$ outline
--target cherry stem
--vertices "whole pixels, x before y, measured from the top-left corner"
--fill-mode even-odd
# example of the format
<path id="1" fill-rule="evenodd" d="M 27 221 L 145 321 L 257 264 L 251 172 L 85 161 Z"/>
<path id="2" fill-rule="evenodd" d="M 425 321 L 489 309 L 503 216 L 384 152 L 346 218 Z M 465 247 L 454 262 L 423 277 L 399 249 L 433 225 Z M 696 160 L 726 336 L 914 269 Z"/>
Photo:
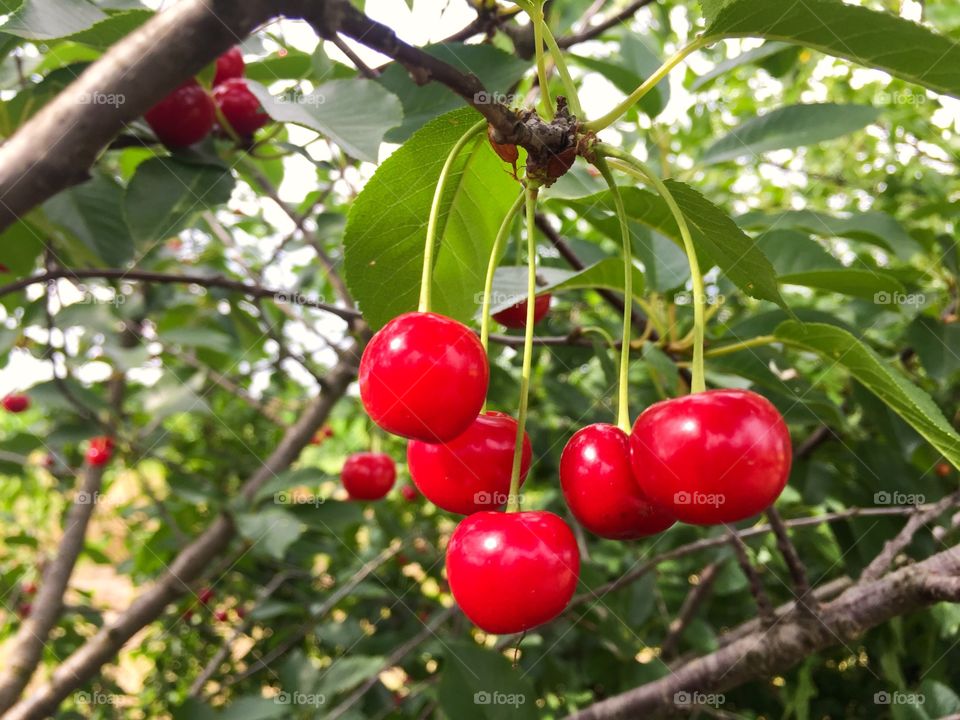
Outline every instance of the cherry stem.
<path id="1" fill-rule="evenodd" d="M 718 38 L 714 37 L 700 36 L 682 48 L 669 58 L 637 88 L 626 98 L 609 112 L 601 117 L 583 124 L 584 129 L 594 132 L 599 132 L 614 123 L 667 76 L 671 70 L 692 53 L 714 42 Z"/>
<path id="2" fill-rule="evenodd" d="M 691 393 L 702 392 L 706 390 L 704 366 L 705 295 L 703 279 L 692 238 L 686 219 L 669 189 L 661 179 L 644 163 L 628 153 L 607 144 L 597 143 L 597 153 L 621 160 L 610 164 L 652 185 L 667 204 L 678 226 L 690 267 L 693 295 L 693 311 L 694 315 L 692 377 Z"/>
<path id="3" fill-rule="evenodd" d="M 622 343 L 619 364 L 617 425 L 625 433 L 629 434 L 631 427 L 629 408 L 629 378 L 630 344 L 632 333 L 633 290 L 632 286 L 633 270 L 631 238 L 625 209 L 620 191 L 605 159 L 602 155 L 597 157 L 594 163 L 605 179 L 613 198 L 621 232 L 624 273 L 624 301 Z"/>
<path id="4" fill-rule="evenodd" d="M 492 302 L 492 294 L 495 271 L 502 253 L 514 219 L 525 202 L 526 191 L 522 191 L 506 214 L 501 224 L 491 249 L 485 279 L 484 291 L 482 301 L 482 310 L 480 340 L 485 352 L 488 352 L 489 337 L 491 321 L 490 310 Z"/>
<path id="5" fill-rule="evenodd" d="M 429 214 L 424 252 L 423 265 L 418 312 L 429 312 L 431 305 L 432 283 L 432 275 L 436 245 L 437 228 L 444 191 L 455 161 L 463 149 L 475 136 L 487 127 L 484 119 L 471 127 L 452 147 L 443 165 L 435 190 Z"/>
<path id="6" fill-rule="evenodd" d="M 525 198 L 526 204 L 526 224 L 528 263 L 528 272 L 526 318 L 521 377 L 520 399 L 517 424 L 517 436 L 514 451 L 510 488 L 506 512 L 515 512 L 520 510 L 520 483 L 521 465 L 527 415 L 529 389 L 532 365 L 535 312 L 536 272 L 535 218 L 539 187 L 530 184 L 526 190 Z"/>
<path id="7" fill-rule="evenodd" d="M 542 29 L 544 40 L 551 54 L 567 95 L 567 100 L 571 113 L 576 117 L 581 117 L 582 111 L 576 87 L 563 56 L 563 51 L 559 46 L 548 25 L 544 22 Z"/>

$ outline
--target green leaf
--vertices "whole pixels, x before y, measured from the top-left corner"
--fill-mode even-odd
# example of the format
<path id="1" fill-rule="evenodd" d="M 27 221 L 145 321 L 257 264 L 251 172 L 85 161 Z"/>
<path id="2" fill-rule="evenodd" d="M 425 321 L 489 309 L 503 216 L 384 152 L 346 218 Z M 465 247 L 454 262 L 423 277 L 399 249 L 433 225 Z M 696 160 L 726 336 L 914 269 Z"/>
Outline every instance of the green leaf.
<path id="1" fill-rule="evenodd" d="M 380 166 L 351 207 L 344 235 L 346 281 L 369 323 L 376 329 L 398 314 L 416 309 L 428 215 L 439 173 L 449 151 L 478 118 L 474 110 L 465 108 L 432 121 L 415 135 Z M 519 192 L 519 187 L 502 169 L 501 164 L 482 133 L 475 142 L 467 146 L 452 170 L 443 200 L 438 225 L 438 248 L 433 280 L 435 310 L 466 322 L 475 314 L 493 241 L 503 218 Z"/>
<path id="2" fill-rule="evenodd" d="M 787 321 L 778 326 L 774 333 L 777 338 L 793 346 L 820 354 L 828 363 L 845 367 L 853 377 L 879 398 L 955 465 L 960 469 L 960 437 L 931 398 L 885 362 L 870 348 L 853 335 L 840 328 L 830 325 L 814 323 L 803 324 L 796 321 Z"/>
<path id="3" fill-rule="evenodd" d="M 623 292 L 624 288 L 624 264 L 622 259 L 618 257 L 613 257 L 598 262 L 574 274 L 565 280 L 555 285 L 553 289 L 558 291 L 563 290 L 603 288 Z M 642 297 L 644 290 L 644 277 L 642 272 L 633 266 L 632 289 L 635 297 Z"/>
<path id="4" fill-rule="evenodd" d="M 732 160 L 746 156 L 754 157 L 769 151 L 815 144 L 841 136 L 860 129 L 875 121 L 881 112 L 876 108 L 863 105 L 823 103 L 819 104 L 801 104 L 782 107 L 746 121 L 712 144 L 700 158 L 700 164 L 711 164 Z"/>
<path id="5" fill-rule="evenodd" d="M 274 698 L 264 698 L 256 695 L 244 697 L 234 700 L 222 711 L 215 716 L 227 720 L 272 720 L 276 718 L 290 718 L 290 704 L 284 704 L 279 696 Z"/>
<path id="6" fill-rule="evenodd" d="M 32 270 L 40 253 L 44 246 L 43 240 L 35 229 L 23 220 L 19 220 L 4 231 L 0 236 L 0 245 L 3 249 L 2 259 L 10 274 L 18 276 L 25 276 Z"/>
<path id="7" fill-rule="evenodd" d="M 246 64 L 244 71 L 245 77 L 250 81 L 267 84 L 280 80 L 293 79 L 301 79 L 310 75 L 313 69 L 313 55 L 306 53 L 288 50 L 286 55 L 281 56 L 275 55 Z"/>
<path id="8" fill-rule="evenodd" d="M 924 368 L 930 376 L 940 381 L 945 381 L 960 370 L 960 356 L 957 351 L 960 347 L 960 324 L 944 324 L 933 318 L 920 315 L 906 329 L 906 340 L 917 353 Z"/>
<path id="9" fill-rule="evenodd" d="M 317 687 L 318 693 L 324 695 L 329 699 L 338 694 L 349 690 L 376 673 L 383 667 L 384 658 L 375 656 L 365 656 L 353 655 L 339 658 L 327 669 L 322 674 Z"/>
<path id="10" fill-rule="evenodd" d="M 889 295 L 905 293 L 905 287 L 895 278 L 889 275 L 869 270 L 845 268 L 814 270 L 786 274 L 778 276 L 778 283 L 802 286 L 873 300 L 879 295 Z"/>
<path id="11" fill-rule="evenodd" d="M 882 212 L 874 211 L 839 216 L 811 210 L 797 210 L 771 214 L 752 212 L 734 218 L 739 226 L 749 229 L 764 229 L 769 228 L 802 230 L 818 236 L 829 237 L 844 237 L 879 246 L 894 253 L 899 258 L 906 261 L 922 249 L 894 217 Z"/>
<path id="12" fill-rule="evenodd" d="M 913 82 L 936 91 L 956 96 L 960 95 L 960 44 L 925 27 L 885 12 L 880 12 L 834 0 L 806 0 L 802 2 L 784 3 L 777 0 L 701 0 L 709 24 L 703 36 L 717 39 L 727 37 L 760 37 L 802 45 L 864 65 L 884 70 L 909 82 Z"/>
<path id="13" fill-rule="evenodd" d="M 373 80 L 352 79 L 327 82 L 309 94 L 275 97 L 263 86 L 255 82 L 248 82 L 251 91 L 257 96 L 266 111 L 275 121 L 303 125 L 320 133 L 337 144 L 348 154 L 362 160 L 377 162 L 380 144 L 386 132 L 403 121 L 400 100 Z"/>
<path id="14" fill-rule="evenodd" d="M 726 74 L 734 69 L 757 61 L 766 59 L 784 52 L 791 47 L 787 44 L 778 42 L 768 42 L 757 48 L 743 52 L 736 56 L 717 63 L 713 69 L 698 77 L 691 85 L 691 91 L 696 91 L 701 89 L 717 78 Z"/>
<path id="15" fill-rule="evenodd" d="M 96 172 L 90 180 L 58 194 L 43 204 L 45 216 L 51 223 L 78 239 L 108 265 L 118 267 L 130 260 L 134 253 L 133 240 L 122 211 L 123 202 L 123 188 L 105 173 Z"/>
<path id="16" fill-rule="evenodd" d="M 774 268 L 754 242 L 719 208 L 690 186 L 668 179 L 666 183 L 686 219 L 704 272 L 709 268 L 707 262 L 716 264 L 726 276 L 747 294 L 758 299 L 770 300 L 783 306 L 783 301 L 777 286 Z M 682 247 L 679 229 L 667 205 L 658 195 L 640 188 L 626 187 L 621 189 L 627 215 L 631 220 L 641 223 L 666 236 Z M 588 210 L 598 205 L 613 209 L 608 190 L 581 200 L 566 201 L 572 206 Z"/>
<path id="17" fill-rule="evenodd" d="M 295 516 L 284 510 L 277 508 L 267 508 L 254 513 L 237 515 L 235 520 L 239 533 L 253 544 L 253 551 L 265 554 L 278 560 L 282 559 L 287 548 L 300 537 L 304 530 L 303 526 Z"/>
<path id="18" fill-rule="evenodd" d="M 155 157 L 140 164 L 129 184 L 124 199 L 124 209 L 134 238 L 138 241 L 152 241 L 161 240 L 175 234 L 188 225 L 190 220 L 200 211 L 215 207 L 229 200 L 234 184 L 233 178 L 229 171 L 220 166 L 183 162 L 171 157 Z"/>
<path id="19" fill-rule="evenodd" d="M 663 61 L 638 34 L 628 33 L 621 36 L 617 52 L 607 58 L 601 59 L 588 56 L 570 56 L 579 64 L 602 75 L 626 95 L 630 93 L 657 70 Z M 669 81 L 666 77 L 654 87 L 639 103 L 642 110 L 650 117 L 654 117 L 662 111 L 670 99 Z"/>
<path id="20" fill-rule="evenodd" d="M 491 303 L 491 315 L 524 301 L 527 297 L 527 268 L 523 266 L 502 266 L 495 269 Z M 557 268 L 542 267 L 537 270 L 538 294 L 551 290 L 568 279 L 576 273 L 571 271 Z M 482 302 L 476 316 L 479 320 L 479 314 L 482 310 Z"/>
<path id="21" fill-rule="evenodd" d="M 90 28 L 69 36 L 72 41 L 104 50 L 135 30 L 154 16 L 153 11 L 145 9 L 137 9 L 113 14 L 97 23 Z"/>
<path id="22" fill-rule="evenodd" d="M 506 718 L 532 719 L 538 717 L 536 702 L 537 696 L 529 678 L 513 670 L 508 660 L 498 652 L 481 647 L 472 642 L 457 641 L 446 643 L 448 648 L 437 694 L 440 705 L 446 717 L 458 720 L 502 720 Z"/>
<path id="23" fill-rule="evenodd" d="M 427 123 L 441 115 L 462 107 L 464 100 L 439 83 L 417 84 L 399 63 L 391 63 L 376 81 L 400 99 L 403 107 L 403 122 L 387 134 L 386 140 L 395 143 L 404 142 Z M 489 45 L 450 43 L 421 48 L 427 53 L 457 67 L 475 74 L 494 99 L 510 104 L 509 98 L 499 97 L 520 79 L 529 67 L 528 62 Z"/>
<path id="24" fill-rule="evenodd" d="M 36 40 L 46 40 L 64 37 L 83 31 L 109 17 L 88 0 L 25 0 L 19 10 L 0 28 L 0 32 L 11 34 L 22 38 Z"/>

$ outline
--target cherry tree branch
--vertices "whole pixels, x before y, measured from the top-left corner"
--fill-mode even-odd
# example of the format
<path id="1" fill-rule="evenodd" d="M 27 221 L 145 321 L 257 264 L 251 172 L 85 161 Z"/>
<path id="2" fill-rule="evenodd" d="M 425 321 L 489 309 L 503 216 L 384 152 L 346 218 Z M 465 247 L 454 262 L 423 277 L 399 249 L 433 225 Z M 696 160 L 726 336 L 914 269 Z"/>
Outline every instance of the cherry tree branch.
<path id="1" fill-rule="evenodd" d="M 157 619 L 168 605 L 188 592 L 191 586 L 205 574 L 218 556 L 222 555 L 237 532 L 228 515 L 221 515 L 200 535 L 177 555 L 166 571 L 134 600 L 129 607 L 103 626 L 99 632 L 82 645 L 56 668 L 49 680 L 10 710 L 3 720 L 37 720 L 49 716 L 71 692 L 82 686 L 98 673 L 140 629 Z M 245 483 L 241 491 L 242 498 L 250 503 L 263 485 L 290 466 L 313 437 L 316 431 L 327 419 L 333 407 L 345 393 L 357 371 L 357 357 L 353 355 L 339 362 L 327 375 L 327 389 L 306 409 L 296 424 L 289 428 L 274 451 Z"/>
<path id="2" fill-rule="evenodd" d="M 11 646 L 5 649 L 4 668 L 0 674 L 0 714 L 13 706 L 29 682 L 42 658 L 43 648 L 62 611 L 65 593 L 77 559 L 83 548 L 87 528 L 98 499 L 105 467 L 86 465 L 72 504 L 66 516 L 63 535 L 56 553 L 45 572 L 29 616 L 24 619 Z"/>
<path id="3" fill-rule="evenodd" d="M 661 659 L 666 660 L 674 657 L 682 635 L 696 615 L 711 590 L 724 560 L 718 560 L 707 565 L 699 575 L 699 582 L 691 588 L 684 600 L 676 617 L 669 625 L 667 634 L 661 645 Z"/>
<path id="4" fill-rule="evenodd" d="M 621 11 L 590 27 L 576 33 L 557 39 L 558 46 L 565 49 L 577 44 L 597 38 L 608 30 L 631 19 L 640 9 L 654 3 L 657 0 L 635 0 Z"/>

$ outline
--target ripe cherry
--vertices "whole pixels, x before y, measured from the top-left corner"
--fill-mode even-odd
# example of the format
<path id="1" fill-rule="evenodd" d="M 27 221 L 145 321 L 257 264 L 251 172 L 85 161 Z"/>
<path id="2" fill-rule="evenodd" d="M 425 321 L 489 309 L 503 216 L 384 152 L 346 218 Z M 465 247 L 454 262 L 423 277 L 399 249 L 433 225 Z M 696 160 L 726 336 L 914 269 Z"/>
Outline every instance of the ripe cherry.
<path id="1" fill-rule="evenodd" d="M 189 146 L 203 139 L 211 131 L 216 119 L 215 105 L 209 94 L 195 79 L 191 78 L 176 89 L 145 113 L 144 117 L 159 139 L 166 145 L 173 148 Z"/>
<path id="2" fill-rule="evenodd" d="M 465 514 L 498 509 L 507 503 L 517 434 L 517 421 L 501 412 L 489 412 L 477 417 L 464 433 L 445 443 L 437 444 L 414 441 L 408 442 L 407 457 L 411 478 L 426 498 L 441 508 L 450 512 Z M 529 469 L 532 453 L 529 438 L 525 433 L 521 458 L 521 485 Z"/>
<path id="3" fill-rule="evenodd" d="M 219 622 L 226 622 L 229 616 L 227 610 L 223 609 L 219 609 L 214 612 L 214 618 Z"/>
<path id="4" fill-rule="evenodd" d="M 671 515 L 649 502 L 640 490 L 633 476 L 630 460 L 630 448 L 627 434 L 617 427 L 609 424 L 593 424 L 578 431 L 569 441 L 563 451 L 560 462 L 560 481 L 566 501 L 577 520 L 591 532 L 605 538 L 623 540 L 640 538 L 658 533 L 673 525 L 675 520 Z"/>
<path id="5" fill-rule="evenodd" d="M 18 616 L 22 619 L 28 619 L 32 611 L 32 603 L 23 603 L 18 606 L 17 611 Z"/>
<path id="6" fill-rule="evenodd" d="M 647 408 L 635 422 L 630 442 L 634 475 L 644 495 L 683 522 L 702 525 L 734 522 L 753 516 L 773 504 L 782 491 L 789 476 L 792 452 L 788 429 L 778 410 L 764 397 L 746 390 L 711 390 L 661 402 Z"/>
<path id="7" fill-rule="evenodd" d="M 952 471 L 952 467 L 948 463 L 942 462 L 935 465 L 935 472 L 937 476 L 941 478 L 945 478 L 949 476 Z"/>
<path id="8" fill-rule="evenodd" d="M 376 452 L 360 452 L 350 456 L 344 464 L 341 474 L 342 481 L 351 499 L 360 500 L 376 500 L 385 496 L 393 486 L 396 478 L 396 470 L 394 461 L 388 454 Z"/>
<path id="9" fill-rule="evenodd" d="M 503 325 L 509 328 L 526 328 L 527 302 L 525 299 L 519 303 L 494 314 L 493 318 Z M 534 303 L 534 324 L 538 322 L 546 315 L 549 310 L 551 302 L 551 295 L 548 293 L 536 296 Z"/>
<path id="10" fill-rule="evenodd" d="M 580 562 L 578 548 L 572 531 L 562 519 L 552 513 L 541 511 L 525 511 L 516 513 L 480 512 L 465 518 L 454 531 L 446 552 L 447 575 L 453 596 L 465 614 L 479 627 L 488 633 L 503 634 L 523 632 L 553 619 L 565 609 L 577 586 Z"/>
<path id="11" fill-rule="evenodd" d="M 107 463 L 111 458 L 115 444 L 113 439 L 107 436 L 99 436 L 91 439 L 86 452 L 86 459 L 89 464 L 93 466 L 101 466 Z"/>
<path id="12" fill-rule="evenodd" d="M 201 604 L 206 605 L 212 600 L 214 596 L 214 592 L 212 588 L 206 587 L 200 590 L 198 594 L 198 600 Z"/>
<path id="13" fill-rule="evenodd" d="M 22 589 L 24 593 L 28 595 L 32 595 L 36 593 L 38 589 L 36 583 L 31 581 L 28 581 L 23 584 Z"/>
<path id="14" fill-rule="evenodd" d="M 269 121 L 269 117 L 263 109 L 258 99 L 249 89 L 245 80 L 241 78 L 235 78 L 226 81 L 216 86 L 213 91 L 214 99 L 223 116 L 237 135 L 244 137 L 252 136 L 254 132 Z"/>
<path id="15" fill-rule="evenodd" d="M 375 334 L 364 350 L 359 369 L 360 396 L 367 413 L 382 428 L 394 434 L 427 442 L 443 442 L 453 439 L 465 431 L 476 418 L 485 399 L 489 376 L 487 357 L 476 335 L 463 324 L 439 314 L 414 312 L 397 316 Z"/>
<path id="16" fill-rule="evenodd" d="M 3 408 L 9 412 L 14 413 L 20 413 L 28 409 L 30 405 L 30 399 L 28 395 L 15 393 L 7 395 L 3 398 L 2 403 Z"/>
<path id="17" fill-rule="evenodd" d="M 401 493 L 404 499 L 409 502 L 414 502 L 418 498 L 420 494 L 415 486 L 407 484 L 401 488 Z"/>
<path id="18" fill-rule="evenodd" d="M 245 64 L 240 47 L 234 47 L 224 53 L 217 59 L 213 85 L 217 86 L 228 80 L 235 78 L 240 78 L 244 75 Z"/>

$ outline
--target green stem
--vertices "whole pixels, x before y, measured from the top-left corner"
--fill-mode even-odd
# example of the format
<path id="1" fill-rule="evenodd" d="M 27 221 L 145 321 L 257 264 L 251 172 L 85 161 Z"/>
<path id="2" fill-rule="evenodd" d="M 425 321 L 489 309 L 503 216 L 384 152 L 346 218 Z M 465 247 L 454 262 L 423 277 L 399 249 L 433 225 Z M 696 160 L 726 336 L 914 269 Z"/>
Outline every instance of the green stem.
<path id="1" fill-rule="evenodd" d="M 629 434 L 631 427 L 629 408 L 629 378 L 630 342 L 632 335 L 632 326 L 633 289 L 632 287 L 633 271 L 631 238 L 624 204 L 618 187 L 606 161 L 602 156 L 598 156 L 594 163 L 603 176 L 609 187 L 612 194 L 621 232 L 624 269 L 624 300 L 623 327 L 618 384 L 618 409 L 617 424 L 620 429 Z"/>
<path id="2" fill-rule="evenodd" d="M 632 107 L 669 74 L 670 71 L 692 53 L 714 42 L 716 38 L 701 36 L 682 48 L 664 62 L 661 66 L 624 100 L 609 112 L 600 118 L 584 123 L 584 128 L 589 131 L 598 132 L 610 126 Z"/>
<path id="3" fill-rule="evenodd" d="M 526 192 L 522 191 L 510 208 L 503 220 L 493 244 L 490 255 L 486 274 L 482 304 L 481 329 L 480 340 L 485 352 L 488 350 L 489 334 L 491 322 L 490 311 L 494 277 L 496 268 L 515 216 L 525 202 Z"/>
<path id="4" fill-rule="evenodd" d="M 579 119 L 582 115 L 582 110 L 577 92 L 577 88 L 563 56 L 563 52 L 557 43 L 548 25 L 544 22 L 543 29 L 543 36 L 559 74 L 566 93 L 568 105 L 572 114 Z"/>
<path id="5" fill-rule="evenodd" d="M 524 346 L 521 377 L 520 399 L 517 424 L 517 435 L 514 452 L 507 512 L 515 512 L 520 510 L 519 494 L 520 490 L 520 476 L 522 453 L 527 415 L 529 390 L 532 366 L 534 327 L 535 296 L 537 287 L 536 277 L 535 215 L 539 187 L 529 186 L 526 191 L 526 225 L 528 260 L 528 291 Z"/>
<path id="6" fill-rule="evenodd" d="M 370 434 L 370 452 L 378 453 L 382 451 L 383 439 L 380 431 L 377 425 L 371 422 L 369 430 Z"/>
<path id="7" fill-rule="evenodd" d="M 692 238 L 686 219 L 670 191 L 661 179 L 644 163 L 628 153 L 607 144 L 598 144 L 596 147 L 598 154 L 619 159 L 623 162 L 611 163 L 616 167 L 652 185 L 663 198 L 670 210 L 679 228 L 690 267 L 693 290 L 694 336 L 691 392 L 702 392 L 706 389 L 704 371 L 705 292 L 703 279 Z"/>
<path id="8" fill-rule="evenodd" d="M 779 339 L 771 335 L 764 335 L 755 337 L 748 340 L 730 344 L 711 349 L 705 352 L 705 356 L 710 357 L 717 357 L 737 352 L 746 349 L 767 345 L 778 341 Z"/>
<path id="9" fill-rule="evenodd" d="M 585 335 L 592 333 L 599 335 L 604 339 L 611 350 L 615 351 L 617 346 L 616 342 L 610 333 L 604 328 L 597 326 L 584 326 L 580 328 L 580 334 Z"/>
<path id="10" fill-rule="evenodd" d="M 432 278 L 437 229 L 444 190 L 454 163 L 462 150 L 476 135 L 484 130 L 487 122 L 483 120 L 471 127 L 452 147 L 441 170 L 436 187 L 429 214 L 423 261 L 423 267 L 418 312 L 429 312 L 431 304 Z"/>
<path id="11" fill-rule="evenodd" d="M 538 78 L 541 94 L 541 113 L 546 120 L 551 120 L 555 114 L 549 90 L 546 68 L 545 54 L 543 50 L 545 21 L 543 10 L 544 0 L 520 0 L 515 3 L 524 10 L 530 18 L 534 33 L 534 40 Z"/>

